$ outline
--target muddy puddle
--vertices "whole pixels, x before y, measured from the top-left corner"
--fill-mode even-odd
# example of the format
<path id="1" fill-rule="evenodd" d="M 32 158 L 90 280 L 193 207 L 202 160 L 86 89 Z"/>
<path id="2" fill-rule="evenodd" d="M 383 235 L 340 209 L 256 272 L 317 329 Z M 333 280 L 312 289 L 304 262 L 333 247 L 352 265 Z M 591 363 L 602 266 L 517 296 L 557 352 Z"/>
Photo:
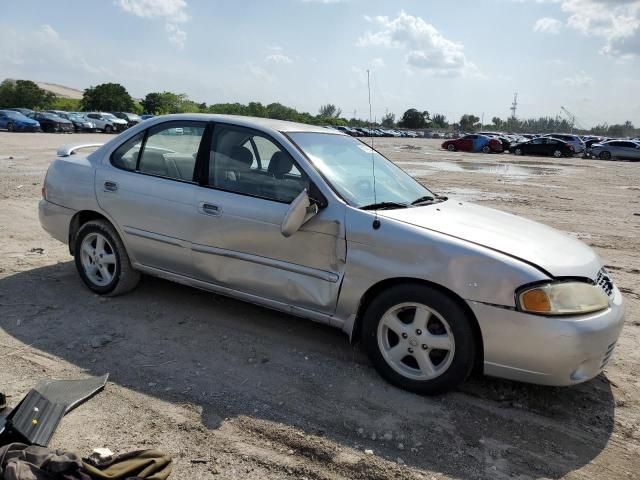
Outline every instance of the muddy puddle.
<path id="1" fill-rule="evenodd" d="M 473 172 L 497 175 L 513 178 L 525 178 L 535 176 L 545 176 L 558 174 L 567 170 L 564 166 L 548 164 L 541 165 L 523 164 L 518 164 L 503 162 L 489 162 L 451 161 L 428 161 L 424 162 L 414 161 L 400 161 L 396 163 L 413 176 L 419 176 L 432 175 L 438 172 Z"/>

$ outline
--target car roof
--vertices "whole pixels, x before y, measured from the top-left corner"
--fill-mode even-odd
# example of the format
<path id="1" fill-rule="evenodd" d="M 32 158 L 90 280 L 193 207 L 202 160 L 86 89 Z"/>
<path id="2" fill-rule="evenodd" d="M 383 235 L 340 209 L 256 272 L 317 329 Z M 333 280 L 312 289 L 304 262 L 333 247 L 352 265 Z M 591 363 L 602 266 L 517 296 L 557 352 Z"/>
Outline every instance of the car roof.
<path id="1" fill-rule="evenodd" d="M 185 114 L 173 114 L 153 117 L 146 125 L 151 125 L 167 121 L 176 120 L 211 121 L 225 123 L 232 123 L 239 126 L 244 126 L 248 128 L 256 128 L 264 130 L 271 130 L 279 132 L 297 132 L 320 133 L 339 135 L 346 135 L 339 131 L 325 128 L 325 127 L 294 122 L 265 118 L 215 114 L 202 114 L 189 113 Z"/>

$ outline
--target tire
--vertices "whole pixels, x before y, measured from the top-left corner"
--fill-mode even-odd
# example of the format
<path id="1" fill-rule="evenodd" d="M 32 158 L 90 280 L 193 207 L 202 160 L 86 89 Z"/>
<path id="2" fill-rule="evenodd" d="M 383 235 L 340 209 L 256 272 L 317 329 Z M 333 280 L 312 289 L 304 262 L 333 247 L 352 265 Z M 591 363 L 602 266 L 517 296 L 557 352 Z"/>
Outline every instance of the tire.
<path id="1" fill-rule="evenodd" d="M 14 126 L 12 122 L 8 122 L 7 127 L 7 131 L 10 132 L 14 132 L 15 130 Z"/>
<path id="2" fill-rule="evenodd" d="M 462 308 L 447 295 L 431 287 L 415 284 L 405 284 L 392 287 L 376 297 L 367 308 L 363 316 L 362 338 L 365 349 L 378 373 L 389 382 L 401 388 L 424 395 L 433 395 L 455 388 L 467 378 L 473 369 L 476 352 L 476 345 L 470 320 Z M 443 348 L 430 347 L 429 342 L 438 342 Z M 404 354 L 405 346 L 407 350 L 403 358 L 393 356 Z M 404 333 L 395 333 L 397 329 Z"/>
<path id="3" fill-rule="evenodd" d="M 610 160 L 611 158 L 612 157 L 610 152 L 605 150 L 606 151 L 602 151 L 599 155 L 599 158 L 602 160 Z"/>
<path id="4" fill-rule="evenodd" d="M 124 245 L 114 227 L 108 222 L 104 220 L 92 220 L 81 226 L 75 237 L 74 252 L 76 269 L 86 286 L 95 293 L 107 296 L 117 296 L 133 290 L 137 285 L 141 276 L 139 272 L 133 269 Z M 100 247 L 100 238 L 104 239 L 104 246 Z M 90 268 L 98 264 L 102 267 Z"/>
<path id="5" fill-rule="evenodd" d="M 521 148 L 517 148 L 514 150 L 514 154 L 518 156 L 519 156 L 523 155 L 523 152 Z"/>
<path id="6" fill-rule="evenodd" d="M 455 145 L 451 144 L 450 143 L 447 147 L 447 149 L 449 152 L 453 152 L 457 150 L 456 149 Z"/>
<path id="7" fill-rule="evenodd" d="M 107 135 L 108 134 L 112 133 L 113 129 L 112 129 L 111 125 L 106 125 L 104 129 L 104 131 Z"/>
<path id="8" fill-rule="evenodd" d="M 488 145 L 486 145 L 482 147 L 482 152 L 486 154 L 491 153 L 491 147 Z"/>
<path id="9" fill-rule="evenodd" d="M 553 151 L 553 156 L 556 158 L 561 158 L 562 156 L 562 151 L 558 149 L 557 149 Z"/>

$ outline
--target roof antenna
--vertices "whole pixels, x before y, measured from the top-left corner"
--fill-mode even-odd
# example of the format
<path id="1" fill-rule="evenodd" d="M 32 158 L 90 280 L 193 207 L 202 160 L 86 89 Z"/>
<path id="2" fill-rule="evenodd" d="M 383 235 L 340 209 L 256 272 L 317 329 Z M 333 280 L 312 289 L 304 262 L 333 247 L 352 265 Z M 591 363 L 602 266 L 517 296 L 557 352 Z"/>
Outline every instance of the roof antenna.
<path id="1" fill-rule="evenodd" d="M 377 203 L 376 181 L 375 172 L 374 143 L 372 130 L 373 126 L 372 117 L 371 91 L 370 86 L 370 71 L 368 68 L 367 71 L 368 101 L 369 103 L 369 119 L 371 150 L 371 158 L 372 168 L 373 182 L 374 204 Z M 378 217 L 378 211 L 376 207 L 374 214 L 374 220 L 372 226 L 374 230 L 380 229 L 381 223 Z"/>

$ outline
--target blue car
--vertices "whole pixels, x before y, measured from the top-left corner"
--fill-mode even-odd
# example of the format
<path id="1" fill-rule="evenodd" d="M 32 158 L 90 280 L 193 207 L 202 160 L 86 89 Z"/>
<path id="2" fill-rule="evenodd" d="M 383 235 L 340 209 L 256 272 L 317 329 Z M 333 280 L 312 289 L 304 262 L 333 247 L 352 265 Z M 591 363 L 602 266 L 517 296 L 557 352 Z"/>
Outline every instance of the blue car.
<path id="1" fill-rule="evenodd" d="M 0 129 L 5 129 L 10 132 L 16 131 L 19 132 L 35 132 L 40 131 L 40 123 L 37 121 L 29 118 L 18 112 L 10 110 L 0 110 Z"/>

